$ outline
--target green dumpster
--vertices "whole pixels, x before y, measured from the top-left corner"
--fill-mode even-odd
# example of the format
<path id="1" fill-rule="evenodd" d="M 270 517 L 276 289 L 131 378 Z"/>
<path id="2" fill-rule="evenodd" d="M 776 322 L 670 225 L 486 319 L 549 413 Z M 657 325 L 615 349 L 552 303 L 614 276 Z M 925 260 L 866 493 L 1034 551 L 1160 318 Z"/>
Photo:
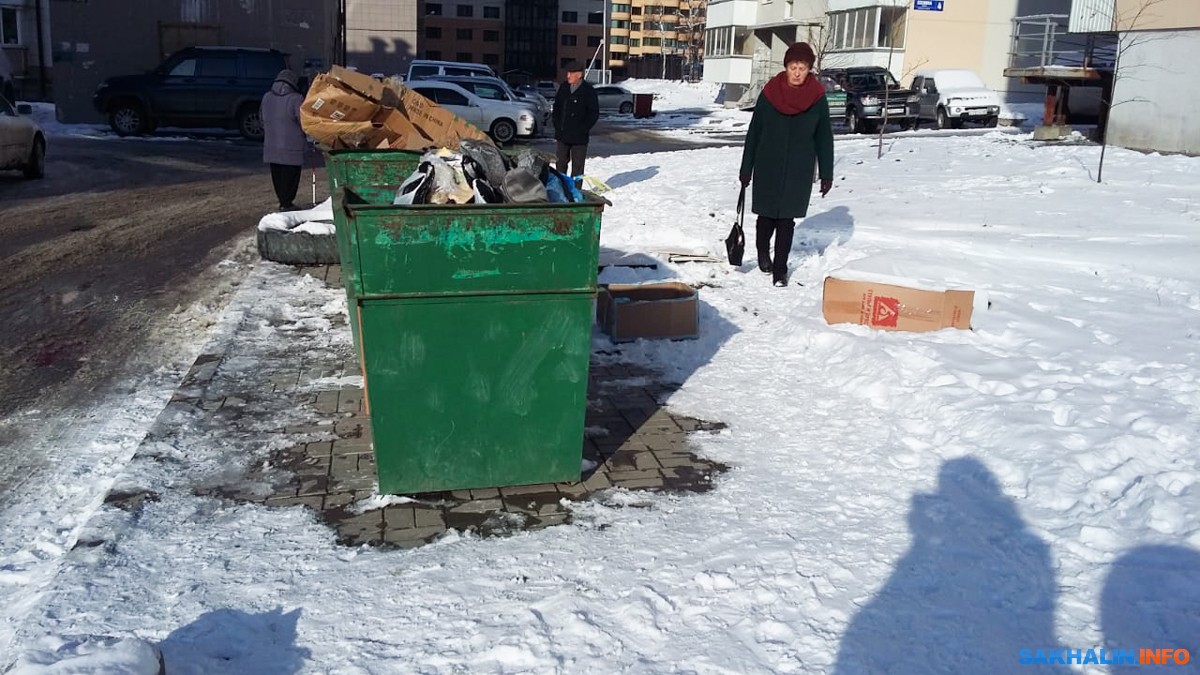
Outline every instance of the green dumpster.
<path id="1" fill-rule="evenodd" d="M 380 492 L 409 493 L 579 480 L 602 203 L 393 206 L 344 187 L 342 201 L 355 271 L 352 316 L 358 317 L 367 401 L 371 419 Z"/>
<path id="2" fill-rule="evenodd" d="M 358 323 L 353 315 L 356 306 L 354 295 L 357 284 L 356 254 L 354 250 L 356 243 L 349 235 L 342 200 L 342 189 L 348 187 L 372 203 L 390 204 L 401 183 L 417 169 L 422 153 L 417 151 L 399 150 L 347 150 L 327 150 L 325 157 L 329 193 L 332 197 L 335 231 L 343 282 L 347 295 L 347 306 L 351 313 L 350 322 L 355 353 L 361 357 L 361 343 Z"/>

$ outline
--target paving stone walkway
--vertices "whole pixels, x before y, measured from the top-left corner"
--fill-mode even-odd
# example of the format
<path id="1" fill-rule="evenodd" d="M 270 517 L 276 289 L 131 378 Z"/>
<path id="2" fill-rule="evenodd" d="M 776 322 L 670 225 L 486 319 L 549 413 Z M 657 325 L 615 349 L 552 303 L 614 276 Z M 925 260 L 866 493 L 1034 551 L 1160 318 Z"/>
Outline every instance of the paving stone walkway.
<path id="1" fill-rule="evenodd" d="M 195 492 L 275 507 L 305 506 L 336 531 L 339 544 L 412 547 L 431 541 L 450 529 L 490 536 L 571 523 L 570 501 L 585 500 L 602 491 L 612 489 L 697 492 L 707 491 L 725 466 L 699 457 L 689 449 L 688 434 L 715 432 L 725 425 L 673 415 L 662 404 L 675 387 L 655 372 L 634 365 L 614 363 L 611 354 L 601 361 L 593 359 L 590 370 L 583 454 L 586 470 L 576 482 L 407 495 L 405 500 L 362 512 L 362 505 L 377 496 L 369 417 L 365 414 L 362 388 L 343 385 L 304 392 L 314 418 L 333 419 L 333 440 L 297 443 L 265 442 L 268 447 L 287 447 L 271 454 L 268 461 L 253 464 L 246 474 L 224 485 L 208 485 Z M 224 405 L 206 390 L 224 391 L 219 382 L 221 356 L 211 355 L 199 358 L 185 382 L 186 395 L 176 397 L 216 416 Z M 268 375 L 277 392 L 297 387 L 307 366 L 297 361 L 292 368 L 274 368 Z M 296 269 L 340 288 L 340 270 L 336 265 Z M 327 437 L 330 426 L 313 423 L 270 431 L 284 436 L 320 433 Z M 110 503 L 117 503 L 127 495 L 110 495 Z M 346 375 L 358 367 L 348 362 Z M 349 330 L 344 324 L 334 330 Z"/>

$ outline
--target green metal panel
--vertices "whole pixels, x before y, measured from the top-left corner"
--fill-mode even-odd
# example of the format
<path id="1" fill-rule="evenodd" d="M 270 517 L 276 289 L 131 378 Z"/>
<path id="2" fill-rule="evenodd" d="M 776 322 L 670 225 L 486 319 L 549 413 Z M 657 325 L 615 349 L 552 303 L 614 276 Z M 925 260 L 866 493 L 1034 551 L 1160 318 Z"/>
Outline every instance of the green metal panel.
<path id="1" fill-rule="evenodd" d="M 580 293 L 361 300 L 363 350 L 380 492 L 394 494 L 578 480 L 580 474 L 592 316 L 592 294 Z"/>
<path id="2" fill-rule="evenodd" d="M 347 307 L 351 313 L 350 322 L 356 354 L 360 354 L 361 345 L 358 322 L 353 314 L 356 310 L 356 290 L 359 286 L 356 262 L 358 258 L 356 250 L 357 243 L 351 235 L 351 228 L 347 223 L 343 206 L 343 188 L 349 187 L 362 199 L 375 204 L 391 204 L 399 185 L 419 166 L 421 152 L 402 150 L 337 150 L 324 153 L 329 192 L 333 200 L 333 215 L 343 283 L 347 296 Z"/>
<path id="3" fill-rule="evenodd" d="M 366 205 L 347 189 L 344 201 L 350 233 L 355 241 L 358 296 L 499 293 L 577 290 L 595 292 L 598 245 L 603 204 L 598 202 L 563 204 L 499 204 L 447 206 L 423 205 L 404 207 Z"/>

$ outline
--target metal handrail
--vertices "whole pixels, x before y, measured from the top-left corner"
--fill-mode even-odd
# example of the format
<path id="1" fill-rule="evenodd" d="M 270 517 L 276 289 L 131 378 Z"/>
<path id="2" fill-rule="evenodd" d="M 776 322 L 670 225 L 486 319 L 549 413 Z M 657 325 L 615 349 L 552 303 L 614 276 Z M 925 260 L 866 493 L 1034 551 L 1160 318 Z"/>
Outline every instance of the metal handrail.
<path id="1" fill-rule="evenodd" d="M 1115 38 L 1104 34 L 1090 34 L 1073 33 L 1069 32 L 1069 16 L 1064 14 L 1045 14 L 1014 18 L 1008 67 L 1013 69 L 1041 67 L 1088 68 L 1100 68 L 1111 67 L 1112 57 L 1115 52 Z"/>

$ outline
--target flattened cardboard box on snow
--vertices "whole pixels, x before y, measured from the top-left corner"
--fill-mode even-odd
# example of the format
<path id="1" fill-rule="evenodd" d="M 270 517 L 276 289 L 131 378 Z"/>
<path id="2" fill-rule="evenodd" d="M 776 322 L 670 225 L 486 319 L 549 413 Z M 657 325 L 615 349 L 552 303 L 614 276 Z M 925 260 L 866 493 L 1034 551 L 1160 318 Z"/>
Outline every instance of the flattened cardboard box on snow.
<path id="1" fill-rule="evenodd" d="M 679 281 L 637 285 L 611 284 L 600 288 L 597 298 L 597 321 L 602 331 L 615 342 L 625 342 L 639 339 L 694 339 L 698 337 L 698 300 L 696 290 Z"/>
<path id="2" fill-rule="evenodd" d="M 929 290 L 871 281 L 835 278 L 831 276 L 825 279 L 823 291 L 823 314 L 828 323 L 854 323 L 885 330 L 924 332 L 947 328 L 970 329 L 974 298 L 974 290 Z"/>
<path id="3" fill-rule="evenodd" d="M 329 73 L 319 74 L 315 79 L 301 107 L 301 123 L 305 132 L 320 143 L 333 148 L 385 148 L 419 150 L 430 147 L 456 147 L 461 139 L 491 140 L 484 132 L 421 95 L 403 86 L 386 83 L 366 75 L 334 66 Z"/>

